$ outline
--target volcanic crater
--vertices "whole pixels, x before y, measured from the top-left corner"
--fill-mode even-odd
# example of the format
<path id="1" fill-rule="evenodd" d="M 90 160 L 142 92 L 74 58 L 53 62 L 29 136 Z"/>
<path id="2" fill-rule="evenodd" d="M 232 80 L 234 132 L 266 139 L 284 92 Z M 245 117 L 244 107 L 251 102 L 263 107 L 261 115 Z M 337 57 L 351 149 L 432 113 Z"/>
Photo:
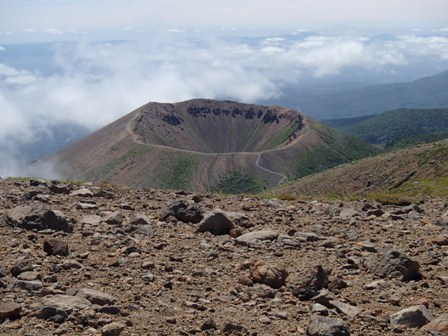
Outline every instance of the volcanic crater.
<path id="1" fill-rule="evenodd" d="M 287 108 L 245 104 L 230 101 L 193 100 L 174 104 L 153 103 L 144 106 L 130 123 L 130 129 L 136 141 L 144 144 L 169 147 L 186 151 L 211 154 L 256 153 L 284 148 L 296 139 L 305 125 L 303 116 L 296 111 Z"/>
<path id="2" fill-rule="evenodd" d="M 112 181 L 135 187 L 205 191 L 225 190 L 232 193 L 255 192 L 283 183 L 289 179 L 362 157 L 374 150 L 368 145 L 354 141 L 351 137 L 338 133 L 291 109 L 275 106 L 267 106 L 206 99 L 196 99 L 173 104 L 150 102 L 59 152 L 53 158 L 52 162 L 60 171 L 60 176 L 66 179 L 87 180 L 95 182 Z"/>

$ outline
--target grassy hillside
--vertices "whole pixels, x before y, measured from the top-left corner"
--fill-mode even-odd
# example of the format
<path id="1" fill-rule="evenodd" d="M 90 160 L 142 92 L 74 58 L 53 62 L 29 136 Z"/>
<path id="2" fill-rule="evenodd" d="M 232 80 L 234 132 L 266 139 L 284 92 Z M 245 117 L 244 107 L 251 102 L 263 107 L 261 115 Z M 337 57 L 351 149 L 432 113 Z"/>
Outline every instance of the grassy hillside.
<path id="1" fill-rule="evenodd" d="M 354 161 L 366 157 L 381 153 L 381 149 L 368 145 L 364 142 L 352 136 L 330 128 L 323 128 L 318 133 L 323 144 L 299 156 L 295 160 L 295 169 L 294 174 L 291 178 L 292 180 L 300 178 L 304 176 L 323 171 L 341 164 Z"/>
<path id="2" fill-rule="evenodd" d="M 438 108 L 436 109 L 402 109 L 389 111 L 368 119 L 357 123 L 353 123 L 340 127 L 340 129 L 373 144 L 386 148 L 400 148 L 414 145 L 420 143 L 425 143 L 446 138 L 448 130 L 448 108 Z"/>
<path id="3" fill-rule="evenodd" d="M 405 202 L 434 197 L 448 197 L 448 141 L 441 141 L 434 143 L 426 144 L 381 154 L 373 157 L 366 158 L 356 162 L 342 165 L 333 169 L 327 170 L 321 173 L 310 175 L 274 189 L 271 193 L 285 197 L 317 196 L 342 198 L 367 197 L 383 202 Z"/>
<path id="4" fill-rule="evenodd" d="M 349 118 L 345 118 L 331 119 L 323 120 L 320 122 L 327 126 L 330 127 L 338 129 L 350 126 L 356 125 L 360 123 L 375 117 L 375 115 L 370 115 L 366 116 L 357 117 Z"/>

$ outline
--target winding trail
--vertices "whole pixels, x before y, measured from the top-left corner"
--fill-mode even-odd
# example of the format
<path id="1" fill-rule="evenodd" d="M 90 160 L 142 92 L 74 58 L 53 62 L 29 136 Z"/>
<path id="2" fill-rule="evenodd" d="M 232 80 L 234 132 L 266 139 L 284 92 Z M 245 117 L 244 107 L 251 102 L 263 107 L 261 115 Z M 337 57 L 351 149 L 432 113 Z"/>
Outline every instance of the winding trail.
<path id="1" fill-rule="evenodd" d="M 287 178 L 287 176 L 283 174 L 273 171 L 267 168 L 263 167 L 260 164 L 259 166 L 259 162 L 261 158 L 261 154 L 260 153 L 256 154 L 258 155 L 257 160 L 255 164 L 257 167 L 267 172 L 278 176 L 282 178 L 281 179 L 278 184 L 279 185 L 281 185 Z"/>
<path id="2" fill-rule="evenodd" d="M 210 156 L 222 156 L 245 155 L 256 155 L 257 157 L 255 164 L 255 166 L 263 170 L 264 171 L 277 176 L 281 178 L 278 185 L 281 185 L 287 178 L 287 176 L 279 172 L 276 172 L 260 165 L 259 163 L 262 154 L 269 153 L 282 150 L 287 148 L 295 144 L 308 134 L 310 129 L 306 116 L 304 116 L 302 121 L 304 125 L 302 131 L 298 137 L 289 143 L 285 146 L 281 148 L 265 150 L 257 152 L 233 152 L 219 153 L 217 152 L 207 153 L 191 150 L 172 147 L 163 145 L 153 144 L 146 143 L 139 139 L 138 135 L 133 132 L 131 125 L 134 119 L 134 118 L 129 121 L 126 128 L 133 141 L 138 144 L 148 146 L 164 149 L 199 155 Z"/>

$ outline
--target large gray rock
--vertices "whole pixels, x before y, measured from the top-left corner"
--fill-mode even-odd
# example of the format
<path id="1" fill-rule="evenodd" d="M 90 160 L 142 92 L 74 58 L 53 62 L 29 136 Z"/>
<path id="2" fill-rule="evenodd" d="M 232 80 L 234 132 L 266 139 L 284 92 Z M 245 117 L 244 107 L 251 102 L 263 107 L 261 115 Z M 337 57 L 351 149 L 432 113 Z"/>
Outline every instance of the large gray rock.
<path id="1" fill-rule="evenodd" d="M 343 208 L 340 213 L 339 215 L 341 218 L 342 219 L 349 219 L 358 215 L 359 215 L 359 212 L 357 210 L 350 208 Z"/>
<path id="2" fill-rule="evenodd" d="M 171 204 L 164 212 L 160 217 L 160 221 L 165 221 L 172 217 L 176 218 L 176 219 L 185 223 L 199 223 L 203 218 L 203 212 L 197 205 L 191 204 L 185 200 L 180 200 Z"/>
<path id="3" fill-rule="evenodd" d="M 414 328 L 421 327 L 432 321 L 433 318 L 427 308 L 423 305 L 418 305 L 416 306 L 410 307 L 402 310 L 390 316 L 390 320 L 391 324 L 398 325 L 404 325 L 408 327 Z"/>
<path id="4" fill-rule="evenodd" d="M 101 336 L 119 336 L 124 329 L 125 329 L 125 325 L 121 323 L 115 322 L 113 322 L 103 326 L 101 329 Z"/>
<path id="5" fill-rule="evenodd" d="M 397 278 L 403 281 L 417 280 L 421 278 L 421 275 L 419 271 L 420 266 L 418 262 L 413 260 L 403 252 L 392 249 L 386 251 L 380 259 L 376 261 L 371 261 L 368 265 L 369 271 L 380 277 L 385 278 Z"/>
<path id="6" fill-rule="evenodd" d="M 66 294 L 84 298 L 88 300 L 90 303 L 99 305 L 103 306 L 104 305 L 112 305 L 117 301 L 115 297 L 109 294 L 99 291 L 91 289 L 85 288 L 81 288 L 83 289 L 69 289 Z"/>
<path id="7" fill-rule="evenodd" d="M 70 196 L 88 197 L 93 197 L 94 195 L 92 191 L 87 188 L 82 188 L 80 189 L 74 190 L 70 192 Z"/>
<path id="8" fill-rule="evenodd" d="M 348 328 L 342 320 L 324 317 L 325 316 L 313 316 L 308 327 L 306 331 L 307 335 L 312 336 L 349 336 L 350 334 Z"/>
<path id="9" fill-rule="evenodd" d="M 358 315 L 362 312 L 362 309 L 358 307 L 342 302 L 338 300 L 332 300 L 334 301 L 330 301 L 330 304 L 340 313 L 352 318 Z"/>
<path id="10" fill-rule="evenodd" d="M 29 206 L 18 206 L 12 209 L 11 209 L 6 212 L 6 221 L 10 226 L 23 228 L 29 230 L 44 230 L 48 229 L 56 231 L 72 232 L 73 230 L 74 219 L 69 218 L 59 211 L 48 209 L 42 206 L 33 207 Z"/>
<path id="11" fill-rule="evenodd" d="M 277 239 L 279 235 L 277 232 L 268 230 L 264 230 L 260 231 L 255 231 L 244 234 L 236 238 L 236 241 L 241 244 L 249 244 L 254 243 L 258 241 L 272 241 Z"/>
<path id="12" fill-rule="evenodd" d="M 110 212 L 112 211 L 108 211 L 103 213 L 103 221 L 109 224 L 113 224 L 117 225 L 122 224 L 123 220 L 123 215 L 118 211 Z"/>
<path id="13" fill-rule="evenodd" d="M 13 284 L 13 288 L 18 288 L 23 289 L 29 291 L 35 291 L 39 290 L 43 288 L 43 283 L 39 280 L 25 281 L 27 280 L 15 280 Z"/>
<path id="14" fill-rule="evenodd" d="M 206 213 L 202 221 L 198 224 L 197 232 L 209 232 L 215 235 L 223 235 L 228 234 L 230 230 L 231 230 L 235 227 L 232 221 L 228 217 L 224 211 L 217 209 L 211 212 Z"/>
<path id="15" fill-rule="evenodd" d="M 48 319 L 52 318 L 57 315 L 61 316 L 64 320 L 74 310 L 82 310 L 91 306 L 91 303 L 86 299 L 82 297 L 71 296 L 67 295 L 56 295 L 52 296 L 45 297 L 42 301 L 41 305 L 38 310 L 37 317 L 41 319 Z"/>

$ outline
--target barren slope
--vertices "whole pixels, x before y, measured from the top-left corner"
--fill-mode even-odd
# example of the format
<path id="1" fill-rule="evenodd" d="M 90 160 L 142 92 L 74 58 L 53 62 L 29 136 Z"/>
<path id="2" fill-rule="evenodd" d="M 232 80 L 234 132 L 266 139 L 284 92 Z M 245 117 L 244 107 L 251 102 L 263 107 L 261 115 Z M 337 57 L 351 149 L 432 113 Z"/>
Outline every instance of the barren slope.
<path id="1" fill-rule="evenodd" d="M 250 198 L 242 196 L 227 197 L 208 194 L 177 194 L 167 191 L 71 185 L 53 181 L 6 181 L 0 179 L 0 246 L 2 253 L 0 264 L 0 334 L 6 336 L 77 335 L 93 336 L 250 335 L 266 336 L 281 335 L 317 335 L 305 332 L 317 317 L 331 317 L 320 324 L 338 323 L 345 332 L 318 335 L 436 335 L 435 330 L 425 331 L 421 326 L 431 327 L 418 314 L 425 306 L 435 320 L 448 310 L 447 200 L 432 200 L 423 204 L 408 206 L 382 206 L 373 202 L 308 202 Z M 223 209 L 235 228 L 223 236 L 197 230 L 202 224 L 186 223 L 171 216 L 165 216 L 165 211 L 172 202 L 188 204 L 191 213 L 200 214 L 218 208 Z M 414 328 L 391 322 L 390 316 L 411 307 L 418 312 L 406 320 L 418 323 Z M 240 235 L 250 233 L 261 238 L 244 243 Z M 69 225 L 72 230 L 57 231 Z M 223 226 L 222 218 L 214 226 Z"/>
<path id="2" fill-rule="evenodd" d="M 243 191 L 257 191 L 285 182 L 287 178 L 294 178 L 367 155 L 373 152 L 371 147 L 352 138 L 330 130 L 294 111 L 286 108 L 244 104 L 234 102 L 199 99 L 173 104 L 150 103 L 144 106 L 86 138 L 60 152 L 58 158 L 65 178 L 84 179 L 96 181 L 106 180 L 119 182 L 135 187 L 152 187 L 176 189 L 184 188 L 196 190 L 216 190 L 219 186 L 230 184 L 240 185 L 246 183 L 249 189 Z"/>

